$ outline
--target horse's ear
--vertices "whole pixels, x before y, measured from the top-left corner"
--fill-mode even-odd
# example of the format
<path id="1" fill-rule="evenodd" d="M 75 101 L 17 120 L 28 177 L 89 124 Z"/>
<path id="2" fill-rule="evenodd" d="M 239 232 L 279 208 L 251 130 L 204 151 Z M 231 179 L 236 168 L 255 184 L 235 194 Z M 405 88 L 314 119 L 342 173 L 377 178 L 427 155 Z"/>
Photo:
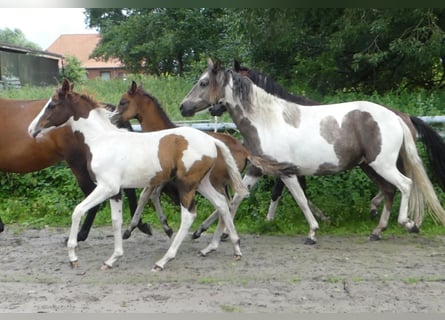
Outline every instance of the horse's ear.
<path id="1" fill-rule="evenodd" d="M 221 61 L 218 59 L 216 59 L 215 63 L 213 65 L 212 71 L 215 75 L 216 74 L 222 69 Z"/>
<path id="2" fill-rule="evenodd" d="M 135 94 L 135 93 L 137 89 L 137 85 L 135 81 L 133 80 L 131 85 L 128 91 L 129 94 L 131 95 Z"/>
<path id="3" fill-rule="evenodd" d="M 61 93 L 65 95 L 69 93 L 72 89 L 72 86 L 66 78 L 65 78 L 62 83 L 61 92 Z"/>
<path id="4" fill-rule="evenodd" d="M 234 59 L 234 70 L 237 72 L 239 72 L 241 67 L 240 64 L 240 62 L 238 60 Z"/>

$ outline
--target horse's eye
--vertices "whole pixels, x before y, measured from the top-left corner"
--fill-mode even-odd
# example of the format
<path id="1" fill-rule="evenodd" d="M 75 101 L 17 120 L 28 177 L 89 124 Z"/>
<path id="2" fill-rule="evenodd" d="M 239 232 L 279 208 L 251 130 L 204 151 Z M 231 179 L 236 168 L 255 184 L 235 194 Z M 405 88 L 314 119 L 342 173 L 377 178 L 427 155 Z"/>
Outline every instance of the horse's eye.
<path id="1" fill-rule="evenodd" d="M 51 103 L 48 105 L 48 109 L 51 110 L 53 110 L 56 106 L 56 104 L 55 103 Z"/>
<path id="2" fill-rule="evenodd" d="M 203 78 L 200 82 L 200 86 L 202 87 L 205 87 L 209 84 L 209 80 L 206 78 L 204 80 Z"/>

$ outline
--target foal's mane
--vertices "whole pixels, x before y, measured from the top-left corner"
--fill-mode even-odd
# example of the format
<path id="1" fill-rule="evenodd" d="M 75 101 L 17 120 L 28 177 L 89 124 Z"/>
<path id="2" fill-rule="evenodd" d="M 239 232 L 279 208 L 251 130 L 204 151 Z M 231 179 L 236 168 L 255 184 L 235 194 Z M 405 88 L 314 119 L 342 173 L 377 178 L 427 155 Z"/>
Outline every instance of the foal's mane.
<path id="1" fill-rule="evenodd" d="M 244 67 L 240 67 L 240 71 L 244 71 L 247 72 L 248 76 L 252 81 L 255 84 L 263 89 L 267 92 L 271 94 L 279 97 L 286 100 L 302 105 L 319 105 L 322 103 L 307 98 L 303 96 L 295 95 L 291 93 L 286 90 L 279 84 L 268 76 L 264 75 L 257 71 Z"/>

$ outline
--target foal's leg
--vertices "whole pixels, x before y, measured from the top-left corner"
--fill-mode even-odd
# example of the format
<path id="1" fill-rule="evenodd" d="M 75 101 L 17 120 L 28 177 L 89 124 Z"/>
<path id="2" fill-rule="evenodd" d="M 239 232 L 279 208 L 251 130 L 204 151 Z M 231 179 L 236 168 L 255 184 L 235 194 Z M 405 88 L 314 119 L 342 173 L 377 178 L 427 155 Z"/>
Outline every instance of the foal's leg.
<path id="1" fill-rule="evenodd" d="M 272 192 L 271 199 L 271 200 L 266 218 L 267 221 L 270 221 L 274 219 L 276 211 L 284 189 L 284 184 L 281 179 L 277 178 L 276 177 Z"/>
<path id="2" fill-rule="evenodd" d="M 160 199 L 162 190 L 162 186 L 158 186 L 158 187 L 154 189 L 150 197 L 150 199 L 152 202 L 155 208 L 159 220 L 165 233 L 167 234 L 170 239 L 173 234 L 173 230 L 168 224 L 167 219 L 165 215 L 161 206 Z"/>
<path id="3" fill-rule="evenodd" d="M 199 238 L 202 233 L 206 231 L 211 224 L 218 219 L 219 215 L 218 211 L 216 209 L 200 226 L 193 234 L 191 238 L 195 239 Z M 232 220 L 233 220 L 240 205 L 242 201 L 245 197 L 238 195 L 236 192 L 230 204 L 230 211 L 232 216 Z M 243 178 L 243 184 L 250 190 L 258 181 L 261 176 L 261 171 L 259 175 L 251 175 L 249 171 Z"/>
<path id="4" fill-rule="evenodd" d="M 203 196 L 209 200 L 219 213 L 220 217 L 217 228 L 209 245 L 205 249 L 201 250 L 201 254 L 204 256 L 208 254 L 208 253 L 217 249 L 221 240 L 221 235 L 224 230 L 224 227 L 226 227 L 231 241 L 234 247 L 234 258 L 239 259 L 242 255 L 240 248 L 239 242 L 239 237 L 236 231 L 230 211 L 227 198 L 223 193 L 217 191 L 212 185 L 207 177 L 201 181 L 198 190 Z"/>
<path id="5" fill-rule="evenodd" d="M 310 229 L 307 240 L 306 238 L 305 244 L 311 244 L 311 245 L 316 243 L 316 232 L 319 227 L 318 223 L 314 217 L 309 207 L 308 202 L 303 190 L 300 185 L 298 180 L 296 176 L 289 177 L 281 177 L 282 180 L 291 193 L 301 210 L 302 210 L 309 225 Z"/>
<path id="6" fill-rule="evenodd" d="M 154 187 L 150 186 L 149 187 L 145 187 L 141 193 L 139 198 L 137 207 L 134 214 L 132 218 L 129 226 L 126 230 L 123 235 L 123 239 L 128 239 L 131 235 L 132 231 L 135 229 L 141 219 L 141 215 L 144 209 L 146 204 L 147 204 Z"/>
<path id="7" fill-rule="evenodd" d="M 164 256 L 159 260 L 155 264 L 152 269 L 152 271 L 162 271 L 164 268 L 166 263 L 175 257 L 178 249 L 183 241 L 189 230 L 193 222 L 196 217 L 196 213 L 194 203 L 192 203 L 190 211 L 182 205 L 182 200 L 181 203 L 181 222 L 180 227 L 171 244 L 168 250 Z"/>
<path id="8" fill-rule="evenodd" d="M 408 211 L 409 199 L 412 186 L 412 180 L 404 175 L 399 171 L 395 165 L 392 168 L 386 164 L 382 165 L 375 162 L 369 165 L 382 177 L 388 182 L 395 186 L 401 193 L 400 209 L 399 210 L 398 223 L 404 227 L 407 231 L 414 232 L 418 232 L 418 228 L 414 222 L 408 218 Z"/>
<path id="9" fill-rule="evenodd" d="M 116 194 L 120 190 L 112 190 L 106 186 L 98 185 L 83 201 L 76 206 L 72 215 L 72 222 L 68 241 L 67 243 L 69 259 L 72 266 L 75 267 L 78 259 L 75 252 L 75 248 L 77 247 L 77 236 L 81 219 L 84 214 L 91 208 L 101 203 Z"/>
<path id="10" fill-rule="evenodd" d="M 112 255 L 109 259 L 105 261 L 101 269 L 104 270 L 110 269 L 113 265 L 123 254 L 122 235 L 121 237 L 122 224 L 123 220 L 122 215 L 122 199 L 121 195 L 110 199 L 110 204 L 112 219 L 112 225 L 114 236 L 114 251 Z"/>
<path id="11" fill-rule="evenodd" d="M 3 232 L 4 230 L 4 225 L 0 217 L 0 232 Z"/>
<path id="12" fill-rule="evenodd" d="M 378 207 L 384 199 L 384 194 L 382 191 L 378 191 L 380 192 L 373 198 L 372 197 L 370 208 L 370 216 L 373 221 L 378 215 Z"/>

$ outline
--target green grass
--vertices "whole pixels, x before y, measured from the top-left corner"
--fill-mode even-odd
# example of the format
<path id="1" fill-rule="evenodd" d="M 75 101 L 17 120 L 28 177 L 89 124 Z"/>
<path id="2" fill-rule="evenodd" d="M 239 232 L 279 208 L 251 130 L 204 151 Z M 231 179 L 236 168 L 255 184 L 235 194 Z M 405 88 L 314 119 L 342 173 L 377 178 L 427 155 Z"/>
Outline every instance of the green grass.
<path id="1" fill-rule="evenodd" d="M 69 226 L 73 207 L 84 198 L 70 170 L 63 163 L 37 172 L 26 174 L 0 173 L 0 215 L 6 224 L 14 223 L 26 227 L 59 226 Z M 330 217 L 330 221 L 320 221 L 320 234 L 352 234 L 367 235 L 377 226 L 377 221 L 369 221 L 369 201 L 377 193 L 377 189 L 360 170 L 355 169 L 349 172 L 327 177 L 311 177 L 307 179 L 307 192 L 310 199 Z M 237 229 L 242 233 L 293 235 L 307 235 L 308 226 L 301 212 L 287 190 L 284 192 L 275 221 L 265 222 L 273 181 L 270 177 L 260 180 L 248 198 L 243 201 L 237 214 L 236 221 Z M 195 80 L 169 76 L 161 78 L 137 75 L 123 80 L 102 81 L 96 80 L 74 87 L 75 91 L 89 94 L 99 101 L 117 104 L 121 96 L 128 88 L 132 80 L 143 84 L 143 88 L 158 99 L 171 119 L 175 121 L 184 120 L 179 111 L 179 103 L 191 88 Z M 374 101 L 416 115 L 445 114 L 445 92 L 428 92 L 423 90 L 413 93 L 395 92 L 382 96 L 377 95 L 367 96 L 341 92 L 323 99 L 325 103 L 356 100 L 360 99 Z M 26 88 L 0 91 L 0 96 L 17 99 L 46 99 L 52 95 L 55 88 L 24 87 Z M 179 226 L 179 209 L 166 198 L 162 202 L 170 224 L 176 231 Z M 206 200 L 198 196 L 197 200 L 198 216 L 192 228 L 196 227 L 214 210 Z M 405 234 L 404 230 L 398 225 L 396 219 L 399 200 L 397 196 L 393 209 L 388 230 L 384 234 Z M 436 225 L 427 217 L 421 229 L 422 234 L 432 236 L 445 233 L 444 227 Z M 111 223 L 108 204 L 105 204 L 96 219 L 95 225 L 107 225 Z M 160 227 L 152 207 L 148 206 L 144 213 L 144 219 L 152 223 L 156 229 Z M 206 111 L 193 118 L 214 121 Z M 440 201 L 445 204 L 445 194 L 436 187 Z M 129 213 L 127 205 L 124 213 L 125 223 L 129 222 Z M 220 121 L 231 121 L 227 115 Z M 420 154 L 425 157 L 421 146 L 419 146 Z"/>

